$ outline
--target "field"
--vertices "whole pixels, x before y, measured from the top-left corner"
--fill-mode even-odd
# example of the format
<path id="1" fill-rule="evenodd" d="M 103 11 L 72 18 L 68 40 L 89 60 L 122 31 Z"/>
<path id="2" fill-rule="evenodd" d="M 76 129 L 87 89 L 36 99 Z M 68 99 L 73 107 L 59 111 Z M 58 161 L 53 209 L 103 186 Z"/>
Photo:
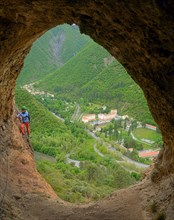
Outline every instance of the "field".
<path id="1" fill-rule="evenodd" d="M 160 139 L 161 139 L 161 137 L 160 133 L 158 133 L 155 131 L 145 128 L 138 128 L 136 129 L 132 132 L 135 137 L 139 140 L 143 139 L 142 138 L 152 141 L 156 142 L 157 141 Z"/>

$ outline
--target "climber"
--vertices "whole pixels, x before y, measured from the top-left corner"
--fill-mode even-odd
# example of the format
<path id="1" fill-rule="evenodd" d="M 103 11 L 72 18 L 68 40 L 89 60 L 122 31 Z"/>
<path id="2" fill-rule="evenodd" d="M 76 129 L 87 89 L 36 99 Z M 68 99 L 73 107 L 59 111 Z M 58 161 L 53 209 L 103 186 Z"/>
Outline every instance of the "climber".
<path id="1" fill-rule="evenodd" d="M 25 127 L 26 127 L 28 138 L 30 134 L 30 116 L 25 106 L 22 106 L 22 110 L 17 116 L 18 119 L 19 117 L 21 124 L 20 128 L 21 130 L 22 136 L 26 135 L 25 134 Z"/>

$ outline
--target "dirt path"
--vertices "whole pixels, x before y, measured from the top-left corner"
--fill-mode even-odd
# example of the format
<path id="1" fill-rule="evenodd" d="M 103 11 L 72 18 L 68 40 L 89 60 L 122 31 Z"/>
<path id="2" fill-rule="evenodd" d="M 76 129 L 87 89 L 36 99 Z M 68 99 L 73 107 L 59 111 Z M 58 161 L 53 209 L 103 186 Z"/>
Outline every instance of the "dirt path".
<path id="1" fill-rule="evenodd" d="M 53 201 L 47 198 L 40 196 L 28 195 L 22 200 L 21 207 L 25 202 L 24 214 L 25 212 L 25 220 L 84 220 L 100 220 L 98 219 L 107 220 L 143 220 L 141 201 L 139 197 L 139 189 L 136 189 L 136 187 L 132 187 L 127 189 L 117 191 L 108 198 L 93 204 L 77 205 L 72 205 L 59 200 L 60 201 Z"/>

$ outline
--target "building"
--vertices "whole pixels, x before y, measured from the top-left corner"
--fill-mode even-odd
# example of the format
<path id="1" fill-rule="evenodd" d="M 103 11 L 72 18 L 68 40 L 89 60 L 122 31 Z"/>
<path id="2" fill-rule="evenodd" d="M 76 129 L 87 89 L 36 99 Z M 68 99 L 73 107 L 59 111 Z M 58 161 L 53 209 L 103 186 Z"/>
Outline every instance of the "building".
<path id="1" fill-rule="evenodd" d="M 151 157 L 156 157 L 159 153 L 159 151 L 141 151 L 137 154 L 139 154 L 139 157 L 144 157 L 142 158 Z"/>
<path id="2" fill-rule="evenodd" d="M 152 130 L 156 131 L 156 126 L 150 125 L 151 124 L 146 124 L 145 127 Z"/>
<path id="3" fill-rule="evenodd" d="M 128 115 L 125 115 L 121 116 L 121 119 L 126 120 L 124 119 L 128 118 L 130 117 Z"/>
<path id="4" fill-rule="evenodd" d="M 102 113 L 98 114 L 98 119 L 100 120 L 104 120 L 105 116 L 105 114 L 100 114 Z"/>
<path id="5" fill-rule="evenodd" d="M 82 122 L 87 123 L 91 121 L 96 120 L 96 115 L 94 114 L 89 114 L 82 117 Z"/>
<path id="6" fill-rule="evenodd" d="M 117 114 L 117 110 L 116 109 L 114 110 L 110 110 L 112 111 L 108 114 L 101 114 L 103 113 L 99 114 L 98 115 L 98 119 L 104 121 L 110 121 L 115 118 L 116 118 Z"/>
<path id="7" fill-rule="evenodd" d="M 114 110 L 110 110 L 112 111 L 108 114 L 104 114 L 102 113 L 98 114 L 98 120 L 100 120 L 96 122 L 96 124 L 100 124 L 100 121 L 105 122 L 109 122 L 115 118 L 117 117 L 117 111 L 115 108 Z M 87 114 L 89 115 L 84 115 L 82 118 L 82 122 L 87 123 L 91 121 L 97 120 L 96 119 L 96 115 L 94 114 Z"/>

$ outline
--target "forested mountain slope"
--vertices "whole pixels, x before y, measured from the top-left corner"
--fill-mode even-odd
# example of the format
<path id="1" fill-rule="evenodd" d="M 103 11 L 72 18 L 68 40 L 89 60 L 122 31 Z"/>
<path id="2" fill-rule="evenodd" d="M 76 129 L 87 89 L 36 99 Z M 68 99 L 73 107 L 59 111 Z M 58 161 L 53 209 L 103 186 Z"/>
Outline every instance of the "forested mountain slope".
<path id="1" fill-rule="evenodd" d="M 92 41 L 88 44 L 88 45 L 75 56 L 68 61 L 63 67 L 50 74 L 49 74 L 37 84 L 37 87 L 44 90 L 51 91 L 60 95 L 71 98 L 74 96 L 74 98 L 79 97 L 80 95 L 82 86 L 83 86 L 88 83 L 102 71 L 107 65 L 105 60 L 109 60 L 107 61 L 112 63 L 113 59 L 109 53 L 104 49 L 103 48 Z"/>
<path id="2" fill-rule="evenodd" d="M 25 61 L 24 66 L 22 70 L 18 80 L 18 84 L 26 84 L 36 80 L 40 79 L 47 74 L 57 69 L 66 63 L 71 57 L 75 56 L 78 51 L 82 48 L 86 46 L 90 39 L 89 37 L 85 35 L 80 33 L 78 26 L 74 25 L 69 25 L 65 24 L 54 28 L 48 31 L 35 42 L 34 43 Z"/>
<path id="3" fill-rule="evenodd" d="M 60 98 L 64 98 L 68 100 L 76 101 L 82 98 L 84 99 L 86 103 L 91 102 L 96 103 L 102 105 L 106 105 L 112 108 L 118 108 L 120 115 L 125 113 L 141 121 L 148 123 L 154 123 L 151 115 L 148 109 L 147 104 L 142 91 L 136 83 L 132 79 L 128 74 L 122 65 L 117 61 L 103 48 L 99 45 L 92 41 L 88 45 L 67 62 L 64 66 L 54 72 L 49 74 L 38 83 L 37 82 L 36 87 L 42 90 L 52 92 Z"/>
<path id="4" fill-rule="evenodd" d="M 25 64 L 19 77 L 18 82 L 19 85 L 28 84 L 32 82 L 40 82 L 35 86 L 42 90 L 50 91 L 57 95 L 57 97 L 72 101 L 76 101 L 83 98 L 85 104 L 86 103 L 92 102 L 102 105 L 106 105 L 112 108 L 118 108 L 120 115 L 125 113 L 143 122 L 154 124 L 154 122 L 148 109 L 147 104 L 142 91 L 128 75 L 122 65 L 113 58 L 104 48 L 97 44 L 87 36 L 80 34 L 78 27 L 75 25 L 62 25 L 50 30 L 35 42 L 30 52 L 25 61 Z"/>
<path id="5" fill-rule="evenodd" d="M 94 78 L 82 87 L 79 94 L 86 99 L 92 102 L 109 106 L 111 108 L 117 108 L 120 114 L 127 114 L 136 118 L 143 122 L 154 123 L 151 115 L 148 108 L 146 100 L 145 100 L 143 92 L 127 73 L 122 65 L 118 61 L 114 60 L 111 65 L 109 65 L 105 68 Z"/>
<path id="6" fill-rule="evenodd" d="M 64 124 L 63 122 L 58 119 L 30 94 L 26 91 L 18 88 L 16 91 L 16 103 L 19 109 L 22 105 L 26 105 L 31 117 L 31 135 L 30 140 L 35 150 L 48 155 L 52 156 L 55 162 L 53 163 L 42 160 L 37 161 L 37 168 L 42 175 L 54 189 L 58 196 L 67 201 L 74 202 L 88 202 L 93 200 L 97 200 L 106 196 L 116 189 L 122 188 L 130 185 L 136 182 L 135 178 L 130 173 L 117 163 L 116 158 L 112 155 L 106 154 L 106 157 L 101 157 L 95 152 L 93 147 L 96 141 L 87 134 L 82 123 L 77 122 Z M 72 164 L 67 164 L 67 157 L 74 158 L 80 162 L 80 167 L 76 167 Z"/>

